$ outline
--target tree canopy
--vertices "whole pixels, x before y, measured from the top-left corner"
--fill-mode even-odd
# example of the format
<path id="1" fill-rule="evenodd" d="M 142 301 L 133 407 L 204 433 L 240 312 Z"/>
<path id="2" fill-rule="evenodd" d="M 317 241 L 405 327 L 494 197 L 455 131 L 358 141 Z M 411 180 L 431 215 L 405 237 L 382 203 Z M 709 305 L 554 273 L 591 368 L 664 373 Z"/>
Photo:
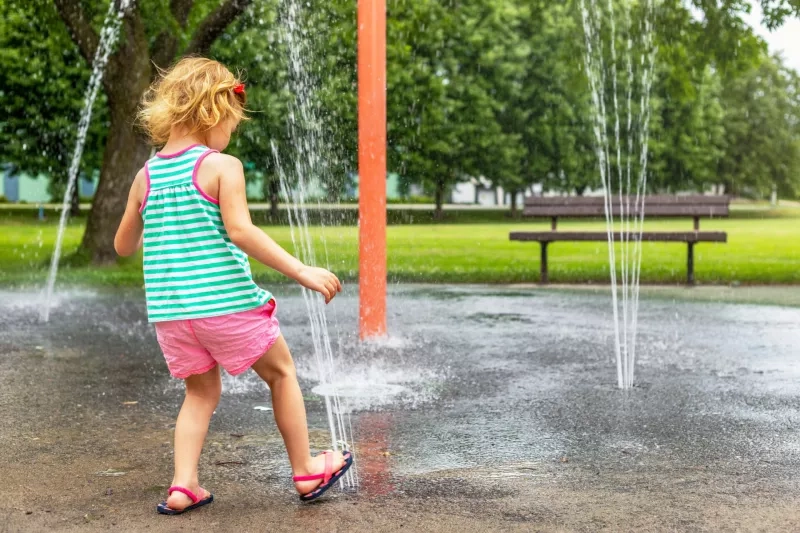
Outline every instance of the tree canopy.
<path id="1" fill-rule="evenodd" d="M 538 183 L 551 190 L 580 194 L 599 185 L 593 143 L 590 94 L 583 62 L 584 46 L 578 1 L 512 0 L 398 0 L 388 3 L 387 48 L 388 166 L 402 177 L 404 187 L 416 183 L 441 204 L 455 183 L 480 176 L 513 193 Z M 736 194 L 763 197 L 775 189 L 787 197 L 800 194 L 800 153 L 798 145 L 798 76 L 768 51 L 766 45 L 743 20 L 751 5 L 743 0 L 724 0 L 720 2 L 662 0 L 655 11 L 656 74 L 651 97 L 649 191 L 702 190 L 719 185 Z M 247 174 L 264 178 L 266 197 L 278 198 L 270 142 L 277 142 L 285 157 L 303 157 L 292 144 L 287 125 L 295 92 L 292 85 L 279 0 L 229 0 L 225 2 L 139 0 L 123 27 L 125 34 L 111 63 L 84 158 L 83 169 L 105 169 L 100 182 L 110 180 L 110 170 L 129 172 L 141 164 L 141 150 L 125 165 L 115 165 L 109 152 L 135 137 L 113 133 L 130 125 L 141 91 L 155 75 L 150 62 L 164 67 L 184 53 L 206 53 L 246 73 L 251 117 L 230 149 L 252 165 Z M 97 33 L 107 1 L 33 0 L 0 0 L 1 159 L 32 173 L 46 172 L 56 181 L 64 178 Z M 328 186 L 332 196 L 342 192 L 345 174 L 356 171 L 356 1 L 330 0 L 311 3 L 303 9 L 301 36 L 307 40 L 307 62 L 315 81 L 315 100 L 336 160 Z M 773 28 L 800 12 L 800 2 L 793 0 L 761 0 L 766 24 Z M 125 190 L 105 191 L 100 194 L 125 196 Z M 115 217 L 116 207 L 104 210 L 104 217 Z M 631 0 L 612 0 L 618 8 Z"/>

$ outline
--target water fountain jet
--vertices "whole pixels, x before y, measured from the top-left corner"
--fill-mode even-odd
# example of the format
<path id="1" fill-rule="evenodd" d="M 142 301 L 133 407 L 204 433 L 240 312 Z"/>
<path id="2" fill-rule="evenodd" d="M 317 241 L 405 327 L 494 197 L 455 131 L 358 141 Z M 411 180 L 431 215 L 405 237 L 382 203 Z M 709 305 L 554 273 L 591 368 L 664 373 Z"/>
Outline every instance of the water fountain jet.
<path id="1" fill-rule="evenodd" d="M 68 173 L 67 185 L 62 203 L 56 241 L 45 290 L 43 306 L 40 315 L 40 321 L 48 322 L 63 243 L 63 238 L 69 213 L 70 204 L 75 188 L 82 155 L 92 115 L 93 106 L 99 90 L 111 52 L 118 38 L 122 21 L 133 0 L 119 0 L 118 4 L 112 1 L 105 17 L 98 44 L 92 64 L 92 73 L 84 96 L 84 105 L 78 125 L 78 133 Z"/>
<path id="2" fill-rule="evenodd" d="M 641 239 L 643 231 L 645 194 L 647 190 L 647 172 L 651 91 L 654 73 L 655 48 L 652 29 L 653 0 L 646 0 L 643 7 L 639 39 L 639 80 L 634 69 L 633 53 L 634 29 L 631 16 L 632 1 L 623 0 L 623 29 L 619 34 L 613 0 L 608 0 L 605 10 L 594 0 L 581 0 L 580 7 L 585 39 L 584 65 L 591 93 L 595 146 L 605 203 L 605 216 L 608 239 L 609 269 L 611 282 L 617 381 L 619 388 L 630 389 L 634 382 L 639 302 L 639 281 L 642 254 Z M 623 83 L 619 83 L 617 47 L 619 38 L 624 39 L 624 64 Z M 620 87 L 627 83 L 625 94 L 625 119 L 624 132 L 627 143 L 622 142 Z M 638 110 L 634 108 L 634 90 L 639 94 Z M 620 235 L 618 260 L 615 239 L 616 232 Z M 615 221 L 615 209 L 619 217 Z"/>

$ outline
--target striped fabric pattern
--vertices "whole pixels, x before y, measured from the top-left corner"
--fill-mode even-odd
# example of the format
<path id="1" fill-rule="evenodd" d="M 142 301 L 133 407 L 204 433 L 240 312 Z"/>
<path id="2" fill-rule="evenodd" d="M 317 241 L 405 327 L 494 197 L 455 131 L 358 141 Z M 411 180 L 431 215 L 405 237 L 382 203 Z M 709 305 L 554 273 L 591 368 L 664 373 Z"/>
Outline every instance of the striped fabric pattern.
<path id="1" fill-rule="evenodd" d="M 201 145 L 194 145 L 178 153 L 169 155 L 157 154 L 145 164 L 148 189 L 141 211 L 144 224 L 143 265 L 148 317 L 150 322 L 191 319 L 224 315 L 257 308 L 267 303 L 272 297 L 270 293 L 258 287 L 253 280 L 247 255 L 232 243 L 224 227 L 218 202 L 204 193 L 197 184 L 196 175 L 203 158 L 215 151 Z"/>

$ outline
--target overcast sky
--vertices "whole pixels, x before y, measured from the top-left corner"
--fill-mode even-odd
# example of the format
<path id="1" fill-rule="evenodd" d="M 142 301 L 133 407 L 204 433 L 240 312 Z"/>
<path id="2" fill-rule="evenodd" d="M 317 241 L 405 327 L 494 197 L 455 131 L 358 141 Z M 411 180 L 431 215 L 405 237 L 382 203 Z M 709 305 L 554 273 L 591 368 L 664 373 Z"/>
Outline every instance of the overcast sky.
<path id="1" fill-rule="evenodd" d="M 762 15 L 759 2 L 751 1 L 753 8 L 751 13 L 745 19 L 755 30 L 759 35 L 767 41 L 771 52 L 780 52 L 784 59 L 787 65 L 800 72 L 800 20 L 793 17 L 786 20 L 782 26 L 773 32 L 769 32 L 761 23 Z"/>

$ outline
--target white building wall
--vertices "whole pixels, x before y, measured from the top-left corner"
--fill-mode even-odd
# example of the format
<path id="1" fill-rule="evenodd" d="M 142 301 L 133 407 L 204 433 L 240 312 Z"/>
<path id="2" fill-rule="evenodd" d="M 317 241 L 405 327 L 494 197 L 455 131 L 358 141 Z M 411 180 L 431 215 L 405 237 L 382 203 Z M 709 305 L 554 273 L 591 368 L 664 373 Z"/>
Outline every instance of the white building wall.
<path id="1" fill-rule="evenodd" d="M 452 191 L 451 202 L 455 204 L 475 204 L 475 190 L 476 188 L 474 184 L 470 182 L 464 182 L 456 184 Z"/>

